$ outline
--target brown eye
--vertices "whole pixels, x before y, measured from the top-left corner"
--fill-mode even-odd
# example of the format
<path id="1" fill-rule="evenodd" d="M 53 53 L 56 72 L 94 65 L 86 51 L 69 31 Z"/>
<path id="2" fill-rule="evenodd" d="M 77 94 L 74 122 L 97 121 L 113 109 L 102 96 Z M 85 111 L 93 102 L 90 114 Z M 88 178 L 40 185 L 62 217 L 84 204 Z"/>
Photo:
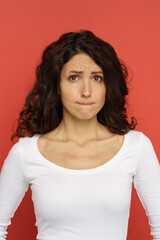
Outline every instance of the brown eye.
<path id="1" fill-rule="evenodd" d="M 71 75 L 69 78 L 69 80 L 73 81 L 76 80 L 77 75 L 76 77 L 76 75 Z"/>
<path id="2" fill-rule="evenodd" d="M 97 75 L 93 77 L 95 78 L 94 79 L 99 82 L 100 80 L 101 82 L 103 78 L 101 76 Z"/>

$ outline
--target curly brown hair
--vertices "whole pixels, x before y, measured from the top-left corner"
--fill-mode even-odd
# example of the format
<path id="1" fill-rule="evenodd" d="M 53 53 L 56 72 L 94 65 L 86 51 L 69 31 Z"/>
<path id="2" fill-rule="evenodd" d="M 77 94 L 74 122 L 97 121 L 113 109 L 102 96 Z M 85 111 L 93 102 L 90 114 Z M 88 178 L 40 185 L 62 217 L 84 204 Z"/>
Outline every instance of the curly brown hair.
<path id="1" fill-rule="evenodd" d="M 35 134 L 41 134 L 49 132 L 57 127 L 63 118 L 63 110 L 61 100 L 59 94 L 58 95 L 59 89 L 60 75 L 62 67 L 66 63 L 75 55 L 79 53 L 84 53 L 89 55 L 102 70 L 104 75 L 104 82 L 107 89 L 105 103 L 102 109 L 98 112 L 97 117 L 98 121 L 109 129 L 110 131 L 121 135 L 127 133 L 130 129 L 134 129 L 138 123 L 134 117 L 131 117 L 131 123 L 128 123 L 126 111 L 126 97 L 128 93 L 127 81 L 128 73 L 126 66 L 119 60 L 114 49 L 110 44 L 95 36 L 91 31 L 85 30 L 81 30 L 78 32 L 70 32 L 62 34 L 57 41 L 53 42 L 44 50 L 41 63 L 36 67 L 36 80 L 32 89 L 26 98 L 24 107 L 20 113 L 17 124 L 16 131 L 12 134 L 11 139 L 12 140 L 16 137 L 23 137 L 27 136 L 31 137 Z"/>

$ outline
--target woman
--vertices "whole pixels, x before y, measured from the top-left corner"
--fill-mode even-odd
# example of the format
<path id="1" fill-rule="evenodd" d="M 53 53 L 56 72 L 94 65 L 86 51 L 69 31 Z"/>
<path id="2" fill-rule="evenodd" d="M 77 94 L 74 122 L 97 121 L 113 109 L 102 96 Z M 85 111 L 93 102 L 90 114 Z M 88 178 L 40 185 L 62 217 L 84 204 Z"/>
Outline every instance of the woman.
<path id="1" fill-rule="evenodd" d="M 133 116 L 129 124 L 125 107 L 128 90 L 126 81 L 127 77 L 127 69 L 119 60 L 112 46 L 99 38 L 89 31 L 64 33 L 59 39 L 48 46 L 43 53 L 41 64 L 36 69 L 36 81 L 32 90 L 27 97 L 24 109 L 21 111 L 16 132 L 12 136 L 12 140 L 19 136 L 19 140 L 11 149 L 3 165 L 0 177 L 0 240 L 5 239 L 7 227 L 11 222 L 12 217 L 29 187 L 31 187 L 36 219 L 36 225 L 38 229 L 37 239 L 42 240 L 99 240 L 123 240 L 127 238 L 127 229 L 131 197 L 132 181 L 148 216 L 151 227 L 151 233 L 154 239 L 160 239 L 160 170 L 159 163 L 150 139 L 143 133 L 135 130 L 136 120 Z"/>

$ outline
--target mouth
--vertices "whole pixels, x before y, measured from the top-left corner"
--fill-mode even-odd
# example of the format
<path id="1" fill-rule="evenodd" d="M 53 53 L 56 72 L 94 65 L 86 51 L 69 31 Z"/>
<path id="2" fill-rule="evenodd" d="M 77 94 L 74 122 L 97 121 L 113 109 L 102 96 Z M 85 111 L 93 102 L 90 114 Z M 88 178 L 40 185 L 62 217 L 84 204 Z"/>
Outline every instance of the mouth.
<path id="1" fill-rule="evenodd" d="M 77 102 L 78 104 L 83 105 L 92 105 L 94 103 L 83 103 Z"/>

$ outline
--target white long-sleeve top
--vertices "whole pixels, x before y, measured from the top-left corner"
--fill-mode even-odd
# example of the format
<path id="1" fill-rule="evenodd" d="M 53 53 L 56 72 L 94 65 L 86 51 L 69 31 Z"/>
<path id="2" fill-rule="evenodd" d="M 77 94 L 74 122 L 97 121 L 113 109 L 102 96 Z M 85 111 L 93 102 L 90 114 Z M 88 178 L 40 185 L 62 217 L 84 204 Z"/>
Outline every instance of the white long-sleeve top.
<path id="1" fill-rule="evenodd" d="M 110 160 L 104 164 L 98 167 L 90 169 L 70 169 L 59 166 L 43 157 L 39 151 L 37 145 L 37 141 L 40 135 L 35 135 L 31 137 L 20 138 L 18 142 L 12 147 L 3 165 L 0 176 L 0 240 L 5 240 L 7 232 L 7 226 L 11 224 L 11 219 L 29 187 L 31 187 L 33 201 L 36 218 L 36 225 L 38 228 L 38 233 L 36 239 L 43 240 L 126 240 L 130 207 L 132 186 L 132 181 L 145 210 L 151 227 L 151 234 L 155 240 L 160 240 L 160 166 L 152 144 L 149 138 L 140 131 L 130 130 L 124 137 L 124 141 L 122 146 L 118 153 Z"/>

